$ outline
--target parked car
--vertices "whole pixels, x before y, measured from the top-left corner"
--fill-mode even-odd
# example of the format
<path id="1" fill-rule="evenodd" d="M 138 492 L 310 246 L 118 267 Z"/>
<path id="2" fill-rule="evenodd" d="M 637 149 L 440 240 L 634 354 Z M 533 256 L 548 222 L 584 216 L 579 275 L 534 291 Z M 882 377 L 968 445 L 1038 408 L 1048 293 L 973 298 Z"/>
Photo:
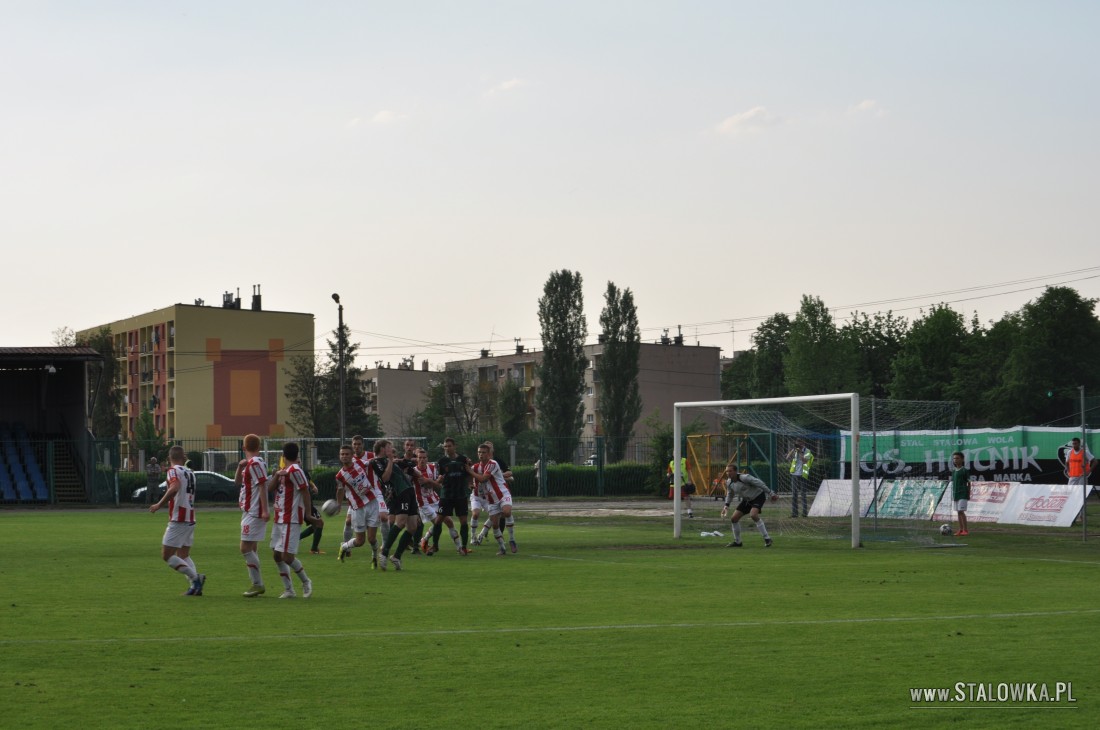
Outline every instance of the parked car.
<path id="1" fill-rule="evenodd" d="M 597 454 L 592 454 L 584 461 L 583 466 L 590 467 L 597 466 L 598 459 Z"/>
<path id="2" fill-rule="evenodd" d="M 239 488 L 233 480 L 218 472 L 204 471 L 195 471 L 196 483 L 196 500 L 201 501 L 228 502 L 238 500 Z M 143 504 L 146 500 L 146 493 L 147 487 L 140 487 L 132 492 L 132 502 Z M 159 483 L 153 501 L 159 500 L 167 490 L 167 481 Z"/>

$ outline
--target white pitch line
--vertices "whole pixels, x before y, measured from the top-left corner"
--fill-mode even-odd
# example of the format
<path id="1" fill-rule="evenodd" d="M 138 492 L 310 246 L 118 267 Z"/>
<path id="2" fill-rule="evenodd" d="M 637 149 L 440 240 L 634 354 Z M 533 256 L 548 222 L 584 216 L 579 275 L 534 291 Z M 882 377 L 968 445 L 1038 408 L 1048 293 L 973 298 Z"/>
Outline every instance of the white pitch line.
<path id="1" fill-rule="evenodd" d="M 264 640 L 306 640 L 363 638 L 522 634 L 565 632 L 632 631 L 765 627 L 908 623 L 939 621 L 967 621 L 1092 615 L 1100 613 L 1100 608 L 1075 610 L 895 617 L 867 617 L 861 618 L 723 622 L 634 623 L 570 626 L 514 627 L 424 630 L 420 631 L 372 631 L 313 633 L 299 633 L 287 635 L 264 634 Z M 206 642 L 256 642 L 256 635 L 241 636 L 216 636 L 124 637 L 89 639 L 18 639 L 0 640 L 0 646 L 57 645 L 82 645 Z"/>

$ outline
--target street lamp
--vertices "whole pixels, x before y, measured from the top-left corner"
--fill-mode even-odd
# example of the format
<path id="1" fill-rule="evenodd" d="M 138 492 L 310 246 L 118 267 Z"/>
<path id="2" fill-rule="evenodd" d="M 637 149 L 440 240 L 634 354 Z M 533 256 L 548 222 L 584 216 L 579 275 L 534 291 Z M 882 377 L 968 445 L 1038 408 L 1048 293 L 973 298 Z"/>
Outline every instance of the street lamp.
<path id="1" fill-rule="evenodd" d="M 345 406 L 346 389 L 345 384 L 345 346 L 343 318 L 343 307 L 341 303 L 339 294 L 333 293 L 332 298 L 338 305 L 338 361 L 339 383 L 339 430 L 340 444 L 344 444 L 346 431 Z"/>

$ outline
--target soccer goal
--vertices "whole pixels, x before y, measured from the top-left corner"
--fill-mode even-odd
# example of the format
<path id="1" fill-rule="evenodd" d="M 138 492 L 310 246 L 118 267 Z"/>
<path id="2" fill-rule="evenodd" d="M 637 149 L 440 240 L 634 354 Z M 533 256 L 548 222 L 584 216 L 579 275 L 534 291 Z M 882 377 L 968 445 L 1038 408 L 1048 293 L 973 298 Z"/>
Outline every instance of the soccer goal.
<path id="1" fill-rule="evenodd" d="M 905 462 L 900 457 L 908 433 L 954 428 L 959 404 L 952 402 L 883 400 L 848 393 L 811 396 L 675 403 L 674 407 L 673 504 L 680 505 L 681 487 L 687 477 L 706 495 L 724 496 L 723 472 L 728 465 L 758 477 L 780 495 L 780 501 L 764 511 L 770 530 L 788 536 L 834 538 L 850 537 L 852 547 L 859 547 L 871 533 L 876 539 L 937 541 L 933 520 L 945 491 L 945 472 L 930 458 L 927 463 Z M 706 413 L 719 415 L 723 433 L 683 436 L 683 424 Z M 674 509 L 674 537 L 682 534 L 682 509 Z M 686 454 L 690 475 L 679 473 Z"/>

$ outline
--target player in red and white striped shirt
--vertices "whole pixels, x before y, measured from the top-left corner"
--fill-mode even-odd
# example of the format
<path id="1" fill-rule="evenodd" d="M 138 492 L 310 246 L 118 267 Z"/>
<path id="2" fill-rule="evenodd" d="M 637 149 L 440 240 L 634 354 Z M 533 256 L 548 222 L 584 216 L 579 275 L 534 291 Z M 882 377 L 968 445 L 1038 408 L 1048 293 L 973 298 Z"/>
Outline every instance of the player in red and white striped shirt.
<path id="1" fill-rule="evenodd" d="M 282 449 L 286 466 L 275 474 L 278 480 L 274 509 L 274 521 L 270 545 L 273 551 L 273 556 L 285 589 L 280 598 L 296 598 L 289 572 L 293 570 L 301 581 L 304 598 L 312 596 L 312 583 L 297 557 L 301 523 L 306 522 L 317 527 L 323 527 L 323 520 L 312 516 L 309 482 L 302 467 L 298 464 L 299 446 L 294 442 L 287 442 Z"/>
<path id="2" fill-rule="evenodd" d="M 366 464 L 355 459 L 352 447 L 345 445 L 340 448 L 339 457 L 342 467 L 335 478 L 337 484 L 336 499 L 338 506 L 343 502 L 342 497 L 346 496 L 349 504 L 348 518 L 351 523 L 354 537 L 341 544 L 338 558 L 342 563 L 355 547 L 360 547 L 366 543 L 370 542 L 375 564 L 377 560 L 377 531 L 379 523 L 378 501 L 370 483 Z"/>
<path id="3" fill-rule="evenodd" d="M 244 559 L 252 585 L 242 594 L 246 597 L 257 597 L 265 592 L 258 553 L 258 545 L 265 537 L 267 523 L 270 518 L 268 499 L 268 479 L 266 463 L 260 455 L 261 441 L 257 434 L 249 434 L 242 440 L 246 458 L 240 461 L 236 469 L 235 482 L 240 487 L 239 504 L 242 513 L 241 524 L 240 551 Z"/>
<path id="4" fill-rule="evenodd" d="M 494 536 L 498 543 L 499 548 L 498 555 L 505 555 L 506 551 L 500 524 L 500 517 L 511 518 L 512 497 L 499 464 L 491 458 L 492 448 L 487 442 L 478 447 L 478 462 L 469 470 L 471 475 L 480 486 L 483 499 L 487 502 Z M 510 545 L 513 553 L 517 552 L 518 548 L 510 529 Z"/>
<path id="5" fill-rule="evenodd" d="M 195 511 L 194 507 L 195 479 L 193 472 L 185 466 L 186 455 L 182 446 L 172 446 L 169 451 L 170 467 L 167 474 L 167 489 L 161 499 L 149 508 L 150 513 L 155 513 L 167 503 L 169 512 L 169 522 L 162 541 L 162 558 L 170 568 L 187 576 L 191 584 L 185 595 L 201 596 L 206 577 L 198 572 L 190 556 L 195 528 Z"/>

